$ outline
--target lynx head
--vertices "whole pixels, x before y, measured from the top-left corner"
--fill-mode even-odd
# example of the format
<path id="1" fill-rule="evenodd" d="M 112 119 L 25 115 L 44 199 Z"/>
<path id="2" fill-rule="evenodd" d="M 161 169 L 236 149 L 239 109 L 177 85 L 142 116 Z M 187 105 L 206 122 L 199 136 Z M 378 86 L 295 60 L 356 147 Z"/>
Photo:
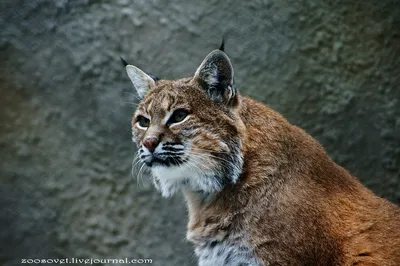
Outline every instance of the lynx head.
<path id="1" fill-rule="evenodd" d="M 153 78 L 134 66 L 127 65 L 126 70 L 141 100 L 133 117 L 132 122 L 133 141 L 138 145 L 140 161 L 150 168 L 155 186 L 160 190 L 163 196 L 171 196 L 180 189 L 188 189 L 202 192 L 207 194 L 219 191 L 227 184 L 236 182 L 242 170 L 243 161 L 241 140 L 244 126 L 239 116 L 240 97 L 233 83 L 233 70 L 230 60 L 222 50 L 215 50 L 205 58 L 195 73 L 193 77 L 174 80 L 159 80 Z"/>

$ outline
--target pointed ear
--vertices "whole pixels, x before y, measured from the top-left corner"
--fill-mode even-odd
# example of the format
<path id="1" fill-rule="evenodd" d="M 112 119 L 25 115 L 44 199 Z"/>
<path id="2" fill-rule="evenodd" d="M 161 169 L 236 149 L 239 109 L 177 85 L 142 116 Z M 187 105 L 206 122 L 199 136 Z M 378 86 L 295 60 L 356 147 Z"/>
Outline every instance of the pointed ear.
<path id="1" fill-rule="evenodd" d="M 197 70 L 193 79 L 200 84 L 200 85 L 208 94 L 214 101 L 221 102 L 229 104 L 236 97 L 237 92 L 233 85 L 233 78 L 234 72 L 229 58 L 223 51 L 219 50 L 214 50 L 204 59 L 200 66 Z"/>
<path id="2" fill-rule="evenodd" d="M 132 65 L 127 65 L 126 67 L 126 71 L 133 85 L 137 91 L 139 97 L 142 99 L 149 89 L 155 86 L 155 81 L 148 75 L 144 72 L 138 68 Z"/>

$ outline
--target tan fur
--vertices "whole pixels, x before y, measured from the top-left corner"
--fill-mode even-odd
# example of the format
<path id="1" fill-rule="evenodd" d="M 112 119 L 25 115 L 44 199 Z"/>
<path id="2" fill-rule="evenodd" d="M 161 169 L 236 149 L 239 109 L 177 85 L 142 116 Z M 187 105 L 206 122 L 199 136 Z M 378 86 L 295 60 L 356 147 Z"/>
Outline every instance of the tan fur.
<path id="1" fill-rule="evenodd" d="M 236 183 L 228 183 L 219 191 L 210 195 L 205 201 L 200 192 L 184 189 L 189 211 L 188 238 L 191 242 L 199 244 L 208 239 L 221 241 L 229 235 L 236 235 L 238 239 L 245 239 L 254 249 L 255 256 L 265 265 L 371 265 L 400 266 L 400 209 L 395 205 L 376 196 L 343 168 L 333 162 L 318 142 L 301 129 L 288 123 L 282 116 L 265 105 L 249 98 L 236 95 L 231 108 L 212 101 L 193 78 L 172 81 L 158 81 L 155 88 L 151 88 L 140 104 L 135 115 L 144 114 L 151 116 L 154 126 L 145 131 L 139 129 L 133 124 L 134 135 L 138 144 L 147 135 L 156 132 L 168 141 L 181 140 L 184 136 L 177 137 L 180 131 L 186 128 L 199 128 L 199 131 L 189 136 L 195 140 L 192 149 L 197 153 L 205 153 L 211 151 L 223 153 L 230 150 L 220 142 L 236 135 L 240 140 L 240 146 L 244 160 L 243 171 Z M 190 110 L 192 117 L 186 122 L 178 126 L 169 128 L 158 124 L 167 112 L 175 106 L 184 106 Z M 208 162 L 201 165 L 204 169 L 214 167 L 211 156 Z"/>

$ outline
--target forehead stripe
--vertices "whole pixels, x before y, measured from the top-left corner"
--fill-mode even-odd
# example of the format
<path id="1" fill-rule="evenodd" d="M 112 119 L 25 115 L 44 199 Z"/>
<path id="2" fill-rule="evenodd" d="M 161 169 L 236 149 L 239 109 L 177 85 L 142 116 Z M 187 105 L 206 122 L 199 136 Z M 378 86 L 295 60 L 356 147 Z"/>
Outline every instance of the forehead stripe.
<path id="1" fill-rule="evenodd" d="M 170 98 L 168 94 L 167 96 L 164 96 L 161 103 L 163 109 L 165 110 L 169 110 L 171 103 L 171 96 Z"/>
<path id="2" fill-rule="evenodd" d="M 153 101 L 150 101 L 150 102 L 147 106 L 146 110 L 149 115 L 150 113 L 150 112 L 152 105 Z"/>

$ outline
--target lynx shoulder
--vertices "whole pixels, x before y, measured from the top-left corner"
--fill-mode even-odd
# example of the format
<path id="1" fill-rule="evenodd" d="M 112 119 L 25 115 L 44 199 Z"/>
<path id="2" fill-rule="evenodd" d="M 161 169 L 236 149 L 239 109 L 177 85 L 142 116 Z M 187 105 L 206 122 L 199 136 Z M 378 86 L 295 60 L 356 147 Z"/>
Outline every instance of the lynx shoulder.
<path id="1" fill-rule="evenodd" d="M 204 59 L 192 77 L 174 80 L 155 79 L 133 65 L 126 65 L 127 73 L 141 100 L 132 119 L 133 140 L 138 145 L 140 160 L 151 171 L 154 185 L 166 198 L 180 191 L 184 192 L 189 212 L 187 239 L 193 243 L 201 266 L 242 265 L 400 265 L 400 209 L 396 205 L 376 196 L 347 171 L 333 162 L 318 142 L 298 127 L 292 125 L 279 114 L 260 102 L 240 95 L 233 82 L 234 70 L 228 57 L 222 50 L 214 50 Z"/>

